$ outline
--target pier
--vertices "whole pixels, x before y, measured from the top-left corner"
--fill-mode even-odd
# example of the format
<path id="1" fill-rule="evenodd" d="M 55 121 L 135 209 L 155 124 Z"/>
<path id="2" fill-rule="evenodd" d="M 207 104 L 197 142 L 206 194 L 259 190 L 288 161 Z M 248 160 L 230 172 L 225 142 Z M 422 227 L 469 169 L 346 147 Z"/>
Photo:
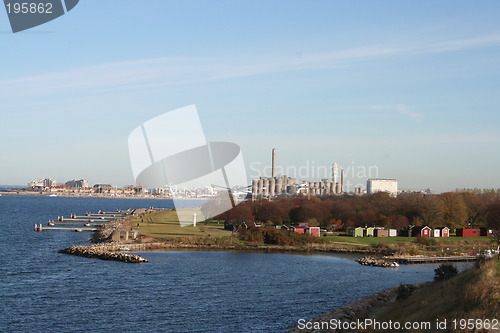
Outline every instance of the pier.
<path id="1" fill-rule="evenodd" d="M 112 212 L 100 211 L 96 213 L 90 213 L 88 212 L 84 215 L 77 215 L 72 213 L 68 219 L 63 216 L 58 216 L 56 221 L 50 220 L 47 223 L 48 226 L 43 226 L 43 224 L 35 224 L 34 231 L 39 232 L 47 230 L 76 231 L 76 232 L 89 231 L 97 231 L 107 223 L 117 219 L 122 218 L 131 214 L 131 210 L 124 211 L 118 210 L 119 211 Z"/>
<path id="2" fill-rule="evenodd" d="M 81 232 L 82 231 L 94 231 L 98 230 L 98 228 L 78 227 L 42 227 L 42 230 L 40 231 L 47 230 L 65 230 Z"/>
<path id="3" fill-rule="evenodd" d="M 424 263 L 447 262 L 454 262 L 473 261 L 477 260 L 479 256 L 473 255 L 466 255 L 462 256 L 453 256 L 431 257 L 404 257 L 390 258 L 398 263 L 404 264 Z"/>

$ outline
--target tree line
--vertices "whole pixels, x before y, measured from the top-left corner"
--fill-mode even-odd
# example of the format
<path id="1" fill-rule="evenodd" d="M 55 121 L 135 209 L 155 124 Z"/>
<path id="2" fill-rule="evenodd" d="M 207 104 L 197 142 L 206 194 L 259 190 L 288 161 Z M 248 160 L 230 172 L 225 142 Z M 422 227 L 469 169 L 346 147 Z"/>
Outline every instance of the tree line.
<path id="1" fill-rule="evenodd" d="M 310 197 L 281 198 L 272 201 L 262 200 L 244 202 L 215 218 L 235 225 L 245 222 L 256 222 L 268 225 L 292 224 L 302 222 L 308 222 L 310 226 L 318 226 L 331 230 L 344 230 L 349 227 L 366 226 L 376 226 L 401 229 L 409 225 L 436 227 L 448 227 L 452 229 L 469 227 L 473 228 L 488 227 L 495 229 L 500 229 L 500 194 L 496 192 L 477 192 L 450 192 L 439 194 L 403 193 L 394 198 L 383 192 L 368 195 L 354 196 L 349 195 L 325 197 Z"/>

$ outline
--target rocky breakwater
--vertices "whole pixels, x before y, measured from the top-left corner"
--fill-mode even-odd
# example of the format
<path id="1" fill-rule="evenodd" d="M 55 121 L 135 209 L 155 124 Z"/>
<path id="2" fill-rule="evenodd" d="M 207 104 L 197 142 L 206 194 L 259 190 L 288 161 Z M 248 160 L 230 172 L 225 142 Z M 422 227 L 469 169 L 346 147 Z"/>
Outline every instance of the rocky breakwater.
<path id="1" fill-rule="evenodd" d="M 399 264 L 396 262 L 387 261 L 383 259 L 378 259 L 373 257 L 367 256 L 368 257 L 363 257 L 356 260 L 359 264 L 370 266 L 383 267 L 399 267 Z"/>
<path id="2" fill-rule="evenodd" d="M 148 260 L 138 255 L 131 254 L 118 252 L 106 251 L 98 249 L 92 246 L 73 246 L 60 251 L 60 253 L 68 254 L 86 257 L 91 258 L 97 258 L 103 260 L 108 260 L 119 261 L 129 263 L 143 263 L 148 262 Z"/>

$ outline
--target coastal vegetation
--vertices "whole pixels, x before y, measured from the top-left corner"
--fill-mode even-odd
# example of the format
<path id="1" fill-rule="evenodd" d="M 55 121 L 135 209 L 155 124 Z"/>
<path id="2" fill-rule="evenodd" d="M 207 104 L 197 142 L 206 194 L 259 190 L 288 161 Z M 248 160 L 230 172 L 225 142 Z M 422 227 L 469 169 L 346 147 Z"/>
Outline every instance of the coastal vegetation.
<path id="1" fill-rule="evenodd" d="M 445 255 L 474 254 L 497 246 L 493 243 L 494 237 L 476 237 L 472 238 L 452 237 L 427 238 L 421 237 L 346 237 L 346 228 L 354 226 L 377 226 L 401 229 L 411 224 L 424 224 L 450 226 L 496 227 L 496 214 L 500 211 L 499 196 L 497 192 L 472 193 L 468 192 L 454 192 L 441 195 L 425 195 L 413 193 L 406 193 L 395 198 L 383 193 L 360 196 L 336 196 L 323 199 L 313 198 L 283 198 L 272 201 L 262 200 L 244 202 L 230 210 L 212 219 L 193 225 L 180 227 L 175 210 L 165 210 L 155 211 L 132 217 L 128 225 L 140 233 L 143 241 L 163 241 L 179 243 L 195 243 L 201 245 L 259 245 L 299 247 L 306 245 L 309 251 L 311 247 L 334 250 L 339 248 L 363 250 L 367 253 L 379 253 L 400 256 L 425 255 Z M 322 233 L 322 237 L 296 234 L 291 231 L 276 229 L 276 226 L 297 224 L 305 222 L 310 226 L 319 226 L 328 232 Z M 449 215 L 453 213 L 459 222 L 450 222 Z M 463 216 L 457 217 L 456 207 L 463 207 L 457 210 Z M 201 212 L 208 207 L 200 207 Z M 446 206 L 453 207 L 446 211 Z M 261 227 L 255 228 L 255 223 Z"/>
<path id="2" fill-rule="evenodd" d="M 302 197 L 290 198 L 286 197 L 272 201 L 265 200 L 247 201 L 215 218 L 234 223 L 241 223 L 245 221 L 256 221 L 262 223 L 275 225 L 308 222 L 310 226 L 319 226 L 328 230 L 344 230 L 349 227 L 366 226 L 376 226 L 401 229 L 409 225 L 436 227 L 448 227 L 452 229 L 470 227 L 476 228 L 483 227 L 489 227 L 493 229 L 500 229 L 500 193 L 493 191 L 481 192 L 450 192 L 437 195 L 416 193 L 402 193 L 395 198 L 384 192 L 368 195 L 356 196 L 344 195 L 319 198 L 315 197 Z"/>
<path id="3" fill-rule="evenodd" d="M 446 279 L 441 279 L 417 290 L 406 297 L 402 297 L 392 305 L 382 311 L 376 318 L 381 321 L 432 322 L 447 320 L 449 332 L 484 332 L 488 330 L 467 330 L 453 329 L 451 325 L 453 320 L 467 319 L 484 320 L 498 319 L 500 314 L 500 281 L 499 258 L 482 263 L 475 268 L 461 273 Z"/>

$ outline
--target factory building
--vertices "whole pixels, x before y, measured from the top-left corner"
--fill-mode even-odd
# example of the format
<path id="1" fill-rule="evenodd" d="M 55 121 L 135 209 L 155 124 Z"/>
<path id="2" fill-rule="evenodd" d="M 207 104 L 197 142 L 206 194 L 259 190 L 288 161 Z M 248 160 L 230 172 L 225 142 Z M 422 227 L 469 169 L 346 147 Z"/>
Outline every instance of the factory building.
<path id="1" fill-rule="evenodd" d="M 33 187 L 31 188 L 38 187 L 50 187 L 57 186 L 57 182 L 55 180 L 51 179 L 38 179 L 40 180 L 30 181 L 32 182 L 28 183 L 28 187 Z"/>
<path id="2" fill-rule="evenodd" d="M 76 179 L 68 181 L 64 184 L 72 188 L 88 188 L 89 186 L 88 180 L 83 179 L 77 180 Z"/>
<path id="3" fill-rule="evenodd" d="M 263 198 L 273 197 L 285 194 L 290 195 L 305 195 L 322 196 L 327 195 L 342 194 L 344 190 L 345 173 L 343 169 L 340 170 L 340 178 L 339 175 L 339 167 L 337 163 L 332 164 L 332 179 L 323 179 L 320 181 L 298 181 L 297 179 L 288 177 L 286 175 L 278 176 L 276 174 L 276 149 L 272 148 L 272 166 L 271 177 L 262 177 L 252 180 L 252 197 L 254 198 L 265 197 Z"/>
<path id="4" fill-rule="evenodd" d="M 368 179 L 367 182 L 367 194 L 371 194 L 379 192 L 386 192 L 390 194 L 391 196 L 396 197 L 398 193 L 397 185 L 397 181 L 394 179 Z"/>

